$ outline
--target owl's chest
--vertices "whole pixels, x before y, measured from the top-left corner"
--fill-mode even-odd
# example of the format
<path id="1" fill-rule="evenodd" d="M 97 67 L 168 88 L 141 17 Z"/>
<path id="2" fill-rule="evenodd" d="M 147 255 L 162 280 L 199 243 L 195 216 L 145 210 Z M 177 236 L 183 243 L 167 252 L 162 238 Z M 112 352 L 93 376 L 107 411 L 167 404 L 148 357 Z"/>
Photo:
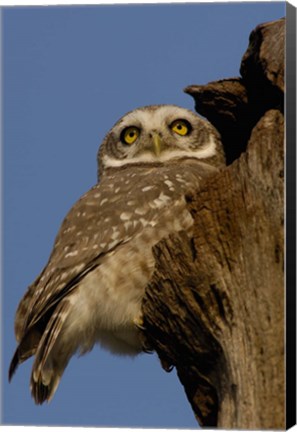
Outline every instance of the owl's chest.
<path id="1" fill-rule="evenodd" d="M 197 186 L 198 182 L 193 175 L 186 173 L 155 170 L 144 173 L 126 172 L 120 176 L 116 176 L 101 184 L 101 199 L 100 216 L 104 230 L 104 237 L 115 243 L 120 239 L 137 241 L 139 235 L 143 239 L 147 237 L 146 241 L 148 244 L 151 237 L 155 242 L 171 232 L 178 231 L 189 225 L 189 217 L 185 203 L 185 194 Z M 111 184 L 113 185 L 112 193 L 108 194 L 108 190 Z"/>
<path id="2" fill-rule="evenodd" d="M 111 213 L 114 215 L 119 215 L 122 222 L 129 221 L 133 214 L 134 219 L 140 219 L 147 215 L 152 215 L 173 204 L 188 192 L 197 188 L 201 180 L 199 174 L 192 169 L 183 168 L 183 170 L 179 169 L 177 165 L 172 168 L 158 168 L 145 169 L 135 168 L 111 175 L 103 179 L 99 186 L 99 191 L 101 195 L 101 211 L 105 213 Z"/>

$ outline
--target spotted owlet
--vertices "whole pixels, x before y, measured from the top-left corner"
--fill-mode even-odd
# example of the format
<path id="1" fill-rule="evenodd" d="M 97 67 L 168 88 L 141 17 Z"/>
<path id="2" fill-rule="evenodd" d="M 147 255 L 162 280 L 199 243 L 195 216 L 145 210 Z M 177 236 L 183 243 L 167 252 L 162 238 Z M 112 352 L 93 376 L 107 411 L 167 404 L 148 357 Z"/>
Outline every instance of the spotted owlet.
<path id="1" fill-rule="evenodd" d="M 217 133 L 211 125 L 190 111 L 173 105 L 161 105 L 139 108 L 123 116 L 108 133 L 99 149 L 98 158 L 98 170 L 100 181 L 76 202 L 64 220 L 58 233 L 47 265 L 29 288 L 20 303 L 16 313 L 15 330 L 18 346 L 11 362 L 9 373 L 10 380 L 18 365 L 31 356 L 35 356 L 31 378 L 31 391 L 36 403 L 40 404 L 52 398 L 70 358 L 76 353 L 86 353 L 97 343 L 114 353 L 134 355 L 142 351 L 140 332 L 136 324 L 141 322 L 141 305 L 146 286 L 154 271 L 155 261 L 152 249 L 159 241 L 173 232 L 190 229 L 193 220 L 186 206 L 185 194 L 198 189 L 202 179 L 215 173 L 224 163 L 223 150 Z"/>

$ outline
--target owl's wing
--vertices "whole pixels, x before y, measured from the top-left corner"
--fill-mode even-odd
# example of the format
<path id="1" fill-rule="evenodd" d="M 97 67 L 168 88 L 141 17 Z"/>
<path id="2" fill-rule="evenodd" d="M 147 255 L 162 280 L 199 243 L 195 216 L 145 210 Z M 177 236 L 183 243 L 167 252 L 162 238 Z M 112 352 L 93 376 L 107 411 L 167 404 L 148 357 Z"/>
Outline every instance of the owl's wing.
<path id="1" fill-rule="evenodd" d="M 48 320 L 46 316 L 61 299 L 75 288 L 82 278 L 100 264 L 101 257 L 130 239 L 142 227 L 132 224 L 126 225 L 120 218 L 121 199 L 117 203 L 113 202 L 115 196 L 107 183 L 100 183 L 82 196 L 72 208 L 64 220 L 57 235 L 52 253 L 45 268 L 32 285 L 30 285 L 16 312 L 15 327 L 16 338 L 20 342 L 29 329 L 42 320 L 45 324 Z M 127 199 L 125 195 L 123 201 Z"/>
<path id="2" fill-rule="evenodd" d="M 72 208 L 64 220 L 56 238 L 53 250 L 46 266 L 40 275 L 28 289 L 17 310 L 15 322 L 15 332 L 19 346 L 12 361 L 9 374 L 11 378 L 17 366 L 35 353 L 40 340 L 49 321 L 55 309 L 61 300 L 78 286 L 79 282 L 91 271 L 100 264 L 105 255 L 136 236 L 147 225 L 154 226 L 156 218 L 160 216 L 161 207 L 168 206 L 173 196 L 173 192 L 169 192 L 165 199 L 160 193 L 158 176 L 154 177 L 153 184 L 148 185 L 148 177 L 140 176 L 136 186 L 134 179 L 128 173 L 121 176 L 109 177 L 103 180 L 80 198 Z"/>

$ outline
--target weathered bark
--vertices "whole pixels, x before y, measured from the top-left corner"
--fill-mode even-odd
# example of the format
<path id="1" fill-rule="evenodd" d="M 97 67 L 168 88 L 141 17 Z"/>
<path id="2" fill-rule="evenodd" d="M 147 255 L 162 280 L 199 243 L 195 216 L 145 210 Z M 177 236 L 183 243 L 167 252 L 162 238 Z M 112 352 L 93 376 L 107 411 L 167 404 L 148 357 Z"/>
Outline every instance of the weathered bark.
<path id="1" fill-rule="evenodd" d="M 219 131 L 224 145 L 228 164 L 234 161 L 245 149 L 253 128 L 268 109 L 278 109 L 283 113 L 284 69 L 284 18 L 280 20 L 260 25 L 251 33 L 249 46 L 243 57 L 240 69 L 242 78 L 231 78 L 209 83 L 205 85 L 190 85 L 184 91 L 194 97 L 196 110 L 208 119 Z"/>
<path id="2" fill-rule="evenodd" d="M 260 26 L 252 33 L 248 50 L 243 59 L 243 78 L 219 81 L 205 86 L 192 86 L 186 90 L 195 97 L 196 107 L 216 125 L 221 133 L 225 130 L 224 147 L 231 149 L 229 154 L 242 153 L 240 157 L 230 157 L 234 162 L 204 184 L 195 195 L 187 197 L 189 208 L 194 219 L 194 230 L 192 240 L 184 233 L 174 235 L 158 244 L 154 251 L 158 265 L 146 293 L 143 305 L 145 336 L 158 354 L 165 370 L 174 365 L 200 425 L 224 428 L 280 429 L 285 427 L 284 410 L 284 266 L 283 197 L 284 122 L 280 95 L 282 78 L 271 73 L 273 63 L 277 75 L 284 73 L 277 59 L 271 60 L 271 44 L 266 38 L 274 38 L 274 28 L 278 37 L 284 29 L 284 20 Z M 247 113 L 251 113 L 250 99 L 255 103 L 255 90 L 251 89 L 249 69 L 263 75 L 259 80 L 268 87 L 261 92 L 261 98 L 268 92 L 269 98 L 261 101 L 262 107 L 257 107 L 257 114 L 246 118 Z M 233 124 L 237 129 L 246 128 L 239 151 L 234 140 L 228 141 L 227 125 Z"/>

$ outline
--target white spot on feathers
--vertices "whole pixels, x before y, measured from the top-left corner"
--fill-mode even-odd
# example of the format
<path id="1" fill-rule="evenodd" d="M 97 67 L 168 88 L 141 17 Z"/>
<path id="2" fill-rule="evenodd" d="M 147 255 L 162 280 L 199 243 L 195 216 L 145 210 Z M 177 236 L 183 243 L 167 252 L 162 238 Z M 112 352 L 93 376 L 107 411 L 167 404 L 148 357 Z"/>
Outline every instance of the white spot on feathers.
<path id="1" fill-rule="evenodd" d="M 132 213 L 130 212 L 124 212 L 120 215 L 120 219 L 123 221 L 130 220 L 132 215 Z"/>
<path id="2" fill-rule="evenodd" d="M 71 252 L 70 252 L 65 255 L 65 258 L 77 256 L 78 254 L 78 250 L 76 250 Z"/>
<path id="3" fill-rule="evenodd" d="M 145 192 L 150 190 L 153 189 L 153 186 L 147 186 L 141 189 L 143 190 L 141 191 Z"/>
<path id="4" fill-rule="evenodd" d="M 126 231 L 134 224 L 130 221 L 126 221 L 128 222 L 124 222 L 124 227 Z"/>
<path id="5" fill-rule="evenodd" d="M 118 244 L 118 240 L 114 240 L 114 241 L 108 244 L 108 249 L 111 249 Z"/>
<path id="6" fill-rule="evenodd" d="M 163 193 L 164 192 L 161 192 L 158 198 L 154 199 L 151 203 L 148 204 L 153 208 L 158 208 L 158 209 L 163 207 L 171 201 L 171 198 Z"/>
<path id="7" fill-rule="evenodd" d="M 149 223 L 150 222 L 144 219 L 145 218 L 140 218 L 140 220 L 139 220 L 143 226 L 144 227 L 146 227 Z"/>
<path id="8" fill-rule="evenodd" d="M 105 198 L 101 200 L 103 201 L 100 202 L 100 206 L 101 206 L 105 203 L 109 201 L 107 200 L 109 199 Z"/>
<path id="9" fill-rule="evenodd" d="M 143 216 L 144 215 L 147 213 L 147 209 L 143 208 L 139 208 L 135 209 L 135 214 Z"/>
<path id="10" fill-rule="evenodd" d="M 120 235 L 119 231 L 114 231 L 110 237 L 112 240 L 116 240 L 119 236 Z"/>
<path id="11" fill-rule="evenodd" d="M 170 188 L 174 186 L 174 184 L 169 180 L 165 180 L 164 183 Z"/>

